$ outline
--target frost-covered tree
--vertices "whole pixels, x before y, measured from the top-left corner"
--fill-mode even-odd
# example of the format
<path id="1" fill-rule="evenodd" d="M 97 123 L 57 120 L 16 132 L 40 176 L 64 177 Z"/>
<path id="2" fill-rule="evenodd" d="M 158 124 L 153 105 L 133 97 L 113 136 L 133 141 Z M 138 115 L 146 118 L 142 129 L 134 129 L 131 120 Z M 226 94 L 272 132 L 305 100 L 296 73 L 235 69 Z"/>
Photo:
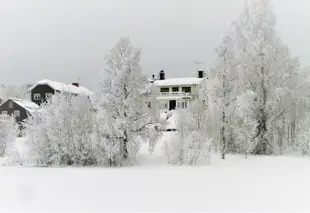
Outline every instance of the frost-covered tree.
<path id="1" fill-rule="evenodd" d="M 297 59 L 291 57 L 288 47 L 284 45 L 279 37 L 277 36 L 275 27 L 276 19 L 271 6 L 267 0 L 260 0 L 253 3 L 252 7 L 245 9 L 237 22 L 233 24 L 234 29 L 235 43 L 237 47 L 238 59 L 241 63 L 240 67 L 240 81 L 244 91 L 251 90 L 256 94 L 255 104 L 257 107 L 255 113 L 255 119 L 257 123 L 255 139 L 258 143 L 253 151 L 254 154 L 269 154 L 273 152 L 273 144 L 272 140 L 273 128 L 273 122 L 280 117 L 287 109 L 287 107 L 281 109 L 275 100 L 278 91 L 288 90 L 288 82 L 296 73 L 299 64 Z"/>
<path id="2" fill-rule="evenodd" d="M 128 38 L 121 38 L 110 51 L 106 54 L 105 61 L 105 68 L 102 74 L 100 95 L 98 107 L 99 115 L 105 115 L 100 117 L 98 130 L 102 139 L 105 144 L 103 147 L 109 150 L 109 160 L 111 165 L 121 165 L 126 161 L 134 161 L 136 155 L 140 146 L 140 141 L 149 141 L 152 147 L 158 134 L 154 125 L 156 122 L 147 103 L 147 90 L 150 86 L 146 76 L 143 73 L 140 66 L 140 49 L 134 47 Z"/>
<path id="3" fill-rule="evenodd" d="M 297 134 L 296 142 L 295 147 L 302 155 L 305 155 L 310 156 L 310 112 L 307 112 L 305 118 L 300 124 L 300 128 Z"/>
<path id="4" fill-rule="evenodd" d="M 7 152 L 9 148 L 9 147 L 14 146 L 14 143 L 17 137 L 18 129 L 18 127 L 15 121 L 15 118 L 5 115 L 0 115 L 0 157 L 3 157 Z"/>
<path id="5" fill-rule="evenodd" d="M 14 85 L 10 85 L 6 86 L 2 85 L 0 87 L 0 104 L 5 101 L 9 98 L 12 97 L 14 98 L 29 99 L 29 95 L 28 90 L 30 86 L 28 85 L 22 85 L 18 86 Z"/>
<path id="6" fill-rule="evenodd" d="M 176 116 L 177 131 L 171 141 L 165 141 L 165 147 L 166 155 L 168 159 L 168 163 L 177 164 L 187 164 L 192 165 L 200 163 L 203 161 L 209 161 L 210 153 L 211 139 L 207 131 L 207 121 L 206 106 L 199 100 L 192 101 L 189 106 L 189 109 L 178 110 Z"/>
<path id="7" fill-rule="evenodd" d="M 257 123 L 254 116 L 254 113 L 256 109 L 255 102 L 256 94 L 252 91 L 250 90 L 243 93 L 237 97 L 237 108 L 235 118 L 233 123 L 236 139 L 236 144 L 238 148 L 238 151 L 243 154 L 247 158 L 248 154 L 252 152 L 256 145 L 254 138 L 255 138 L 255 132 Z"/>
<path id="8" fill-rule="evenodd" d="M 234 114 L 236 106 L 235 107 L 236 96 L 238 81 L 238 73 L 236 69 L 237 65 L 237 62 L 235 58 L 234 47 L 234 42 L 230 36 L 231 35 L 226 35 L 218 46 L 216 50 L 217 56 L 215 67 L 211 70 L 209 78 L 204 80 L 202 84 L 202 89 L 207 92 L 204 94 L 207 96 L 209 111 L 219 124 L 220 150 L 222 159 L 225 159 L 225 155 L 227 151 L 228 137 L 230 128 L 231 120 Z"/>
<path id="9" fill-rule="evenodd" d="M 30 153 L 29 157 L 33 157 L 38 165 L 92 165 L 97 164 L 96 157 L 94 154 L 93 134 L 94 124 L 94 112 L 92 111 L 92 107 L 88 98 L 81 96 L 73 96 L 69 94 L 55 94 L 49 102 L 42 106 L 40 110 L 32 115 L 25 124 L 26 130 L 26 135 L 28 139 L 28 143 Z"/>

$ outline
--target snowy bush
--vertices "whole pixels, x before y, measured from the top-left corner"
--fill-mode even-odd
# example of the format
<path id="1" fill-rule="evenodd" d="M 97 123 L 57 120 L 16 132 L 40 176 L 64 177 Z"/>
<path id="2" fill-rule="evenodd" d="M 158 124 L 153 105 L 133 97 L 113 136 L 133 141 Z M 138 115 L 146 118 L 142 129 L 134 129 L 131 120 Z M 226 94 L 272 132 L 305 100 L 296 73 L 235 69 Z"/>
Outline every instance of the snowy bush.
<path id="1" fill-rule="evenodd" d="M 14 117 L 7 116 L 5 115 L 1 115 L 0 118 L 0 157 L 2 157 L 6 154 L 8 154 L 8 150 L 9 150 L 11 146 L 14 146 L 14 143 L 17 137 L 18 129 L 18 127 L 15 121 Z"/>
<path id="2" fill-rule="evenodd" d="M 93 114 L 90 102 L 87 98 L 82 96 L 76 97 L 71 95 L 61 94 L 56 94 L 47 104 L 43 105 L 41 109 L 30 117 L 26 123 L 26 131 L 31 155 L 36 161 L 37 165 L 93 165 L 97 163 L 94 153 L 93 134 L 94 123 Z"/>
<path id="3" fill-rule="evenodd" d="M 174 136 L 171 140 L 164 142 L 165 153 L 169 164 L 180 164 L 178 165 L 186 164 L 193 165 L 205 162 L 209 163 L 210 159 L 210 148 L 211 140 L 207 139 L 204 141 L 201 140 L 201 136 L 199 132 L 195 131 L 188 134 L 186 138 L 181 138 L 178 134 Z"/>
<path id="4" fill-rule="evenodd" d="M 188 110 L 183 110 L 177 111 L 177 130 L 174 137 L 169 141 L 165 141 L 165 150 L 168 161 L 168 163 L 175 164 L 187 164 L 192 165 L 200 163 L 206 160 L 209 161 L 211 140 L 207 133 L 205 111 L 204 104 L 203 106 L 199 100 L 192 102 Z"/>

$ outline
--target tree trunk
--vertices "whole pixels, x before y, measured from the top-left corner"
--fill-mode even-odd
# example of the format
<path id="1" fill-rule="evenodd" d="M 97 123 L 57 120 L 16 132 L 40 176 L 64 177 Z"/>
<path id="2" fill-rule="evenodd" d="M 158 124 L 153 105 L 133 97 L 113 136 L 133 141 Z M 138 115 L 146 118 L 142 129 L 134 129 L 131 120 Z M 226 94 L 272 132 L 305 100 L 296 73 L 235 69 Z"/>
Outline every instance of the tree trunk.
<path id="1" fill-rule="evenodd" d="M 269 144 L 265 136 L 267 132 L 267 128 L 266 121 L 267 123 L 266 117 L 264 114 L 264 112 L 261 108 L 260 113 L 261 115 L 258 117 L 262 117 L 258 119 L 257 133 L 256 136 L 257 144 L 255 148 L 254 149 L 253 154 L 259 155 L 262 154 L 268 154 L 268 146 Z"/>
<path id="2" fill-rule="evenodd" d="M 226 145 L 225 130 L 226 115 L 223 109 L 222 114 L 222 124 L 220 134 L 221 134 L 220 139 L 221 137 L 221 155 L 222 159 L 225 159 L 226 149 Z"/>
<path id="3" fill-rule="evenodd" d="M 121 154 L 123 159 L 127 159 L 128 157 L 128 149 L 127 145 L 128 147 L 128 141 L 127 132 L 125 129 L 124 134 L 124 136 L 122 140 L 121 149 Z"/>
<path id="4" fill-rule="evenodd" d="M 261 96 L 259 102 L 260 100 L 259 107 L 260 105 L 258 112 L 256 116 L 257 122 L 258 124 L 256 130 L 256 135 L 255 139 L 257 140 L 257 144 L 253 151 L 253 154 L 260 155 L 265 154 L 269 154 L 271 153 L 270 146 L 269 142 L 266 137 L 267 130 L 267 126 L 268 114 L 266 109 L 267 105 L 267 90 L 264 79 L 264 67 L 262 67 L 261 70 L 262 77 L 261 82 L 261 92 L 259 95 Z"/>
<path id="5" fill-rule="evenodd" d="M 223 97 L 222 115 L 221 122 L 221 129 L 220 133 L 221 143 L 221 155 L 222 159 L 225 159 L 226 149 L 226 142 L 225 133 L 226 115 L 225 111 L 226 107 L 226 73 L 226 69 L 224 69 L 224 72 L 222 78 Z"/>

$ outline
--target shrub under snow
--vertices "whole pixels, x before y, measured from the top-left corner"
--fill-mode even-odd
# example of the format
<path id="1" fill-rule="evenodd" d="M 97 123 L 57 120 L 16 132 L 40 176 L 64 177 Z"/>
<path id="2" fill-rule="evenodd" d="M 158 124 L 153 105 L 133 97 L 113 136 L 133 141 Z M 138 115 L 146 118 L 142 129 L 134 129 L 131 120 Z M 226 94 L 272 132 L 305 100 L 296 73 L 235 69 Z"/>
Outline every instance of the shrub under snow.
<path id="1" fill-rule="evenodd" d="M 25 125 L 28 140 L 27 144 L 30 151 L 30 156 L 33 157 L 38 165 L 93 165 L 97 163 L 95 152 L 95 147 L 93 143 L 93 136 L 94 116 L 89 99 L 82 97 L 75 97 L 70 95 L 58 94 L 53 96 L 52 100 L 46 104 L 36 113 L 31 116 Z"/>
<path id="2" fill-rule="evenodd" d="M 205 111 L 204 105 L 199 101 L 193 101 L 190 106 L 189 110 L 180 110 L 176 112 L 176 116 L 177 130 L 175 136 L 169 141 L 165 141 L 165 149 L 167 158 L 169 163 L 174 164 L 187 164 L 191 165 L 198 164 L 204 161 L 209 161 L 211 140 L 207 133 Z"/>
<path id="3" fill-rule="evenodd" d="M 17 133 L 18 127 L 16 123 L 14 118 L 5 115 L 1 115 L 0 118 L 0 157 L 3 157 L 8 151 L 13 144 L 17 136 Z"/>

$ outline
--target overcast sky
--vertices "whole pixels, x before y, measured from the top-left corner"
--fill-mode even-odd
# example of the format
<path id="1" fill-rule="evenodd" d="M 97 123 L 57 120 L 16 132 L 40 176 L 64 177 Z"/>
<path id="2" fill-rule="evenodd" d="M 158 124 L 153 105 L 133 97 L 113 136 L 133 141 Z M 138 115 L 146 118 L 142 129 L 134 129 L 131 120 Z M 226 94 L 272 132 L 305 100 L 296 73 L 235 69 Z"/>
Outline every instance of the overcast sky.
<path id="1" fill-rule="evenodd" d="M 245 0 L 97 0 L 0 0 L 0 84 L 11 84 L 32 83 L 44 78 L 71 83 L 78 80 L 83 84 L 91 88 L 97 85 L 99 73 L 103 66 L 103 58 L 105 54 L 117 41 L 122 36 L 129 36 L 134 44 L 142 49 L 142 66 L 145 72 L 150 75 L 164 69 L 168 77 L 191 76 L 195 74 L 194 60 L 204 61 L 204 67 L 209 68 L 214 60 L 214 49 L 229 26 L 232 20 L 237 19 L 240 12 L 244 6 Z M 300 57 L 302 67 L 310 65 L 310 0 L 272 0 L 278 20 L 277 29 L 283 40 L 290 47 L 293 54 Z"/>

